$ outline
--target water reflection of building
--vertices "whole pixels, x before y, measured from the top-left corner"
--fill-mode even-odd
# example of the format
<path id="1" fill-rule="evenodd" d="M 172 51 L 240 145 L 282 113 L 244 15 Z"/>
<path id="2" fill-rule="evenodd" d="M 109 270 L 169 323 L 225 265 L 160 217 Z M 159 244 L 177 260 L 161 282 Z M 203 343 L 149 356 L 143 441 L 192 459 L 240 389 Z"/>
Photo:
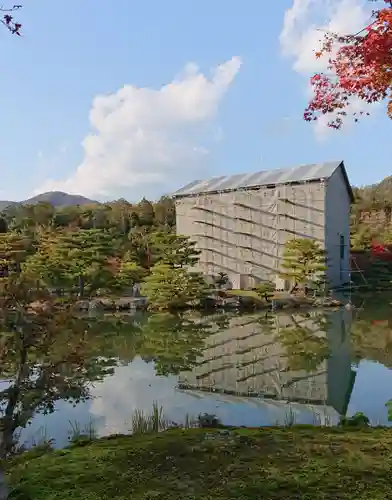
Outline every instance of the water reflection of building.
<path id="1" fill-rule="evenodd" d="M 356 373 L 352 369 L 348 327 L 350 312 L 343 310 L 329 313 L 326 322 L 320 322 L 320 316 L 299 314 L 278 314 L 266 321 L 260 321 L 257 317 L 241 316 L 230 319 L 229 326 L 216 332 L 207 339 L 203 355 L 192 370 L 180 373 L 179 388 L 216 392 L 244 396 L 262 396 L 282 400 L 286 400 L 314 404 L 325 404 L 331 406 L 340 414 L 345 414 L 351 394 Z"/>

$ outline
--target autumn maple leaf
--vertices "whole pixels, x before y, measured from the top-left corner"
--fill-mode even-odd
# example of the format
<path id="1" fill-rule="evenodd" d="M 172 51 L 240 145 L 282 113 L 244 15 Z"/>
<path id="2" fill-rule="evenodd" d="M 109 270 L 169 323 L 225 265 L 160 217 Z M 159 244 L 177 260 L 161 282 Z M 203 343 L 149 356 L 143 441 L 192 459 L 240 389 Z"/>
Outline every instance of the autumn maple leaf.
<path id="1" fill-rule="evenodd" d="M 387 115 L 392 118 L 392 0 L 384 0 L 388 7 L 380 9 L 373 13 L 373 22 L 354 35 L 344 35 L 332 33 L 328 33 L 325 37 L 321 50 L 315 52 L 316 59 L 325 54 L 329 54 L 329 62 L 328 69 L 332 76 L 321 73 L 314 75 L 310 80 L 313 91 L 313 97 L 304 113 L 304 120 L 309 121 L 317 120 L 320 116 L 330 114 L 334 117 L 329 121 L 329 126 L 336 129 L 340 129 L 348 112 L 352 96 L 356 97 L 367 103 L 373 103 L 387 99 Z M 354 113 L 354 121 L 358 121 L 358 114 Z"/>

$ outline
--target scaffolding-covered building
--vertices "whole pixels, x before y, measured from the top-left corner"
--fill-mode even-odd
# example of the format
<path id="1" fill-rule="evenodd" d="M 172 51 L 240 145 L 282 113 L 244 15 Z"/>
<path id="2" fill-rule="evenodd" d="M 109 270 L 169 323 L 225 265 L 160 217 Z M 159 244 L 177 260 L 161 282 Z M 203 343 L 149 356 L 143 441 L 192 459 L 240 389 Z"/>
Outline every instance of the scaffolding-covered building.
<path id="1" fill-rule="evenodd" d="M 346 413 L 357 373 L 352 369 L 350 336 L 347 334 L 352 320 L 351 311 L 344 309 L 323 315 L 316 311 L 307 315 L 298 313 L 288 314 L 283 312 L 272 316 L 268 320 L 250 316 L 237 316 L 229 319 L 227 326 L 218 330 L 206 339 L 204 347 L 191 370 L 181 372 L 179 376 L 179 388 L 183 390 L 199 391 L 253 398 L 271 398 L 277 401 L 291 401 L 308 404 L 332 406 L 341 416 Z M 299 338 L 308 341 L 312 348 L 304 353 L 302 344 L 293 341 Z"/>
<path id="2" fill-rule="evenodd" d="M 188 235 L 201 251 L 198 269 L 206 275 L 217 275 L 220 271 L 227 274 L 234 288 L 247 288 L 265 280 L 275 281 L 277 289 L 286 289 L 290 286 L 278 277 L 284 245 L 287 240 L 295 238 L 313 238 L 327 251 L 327 277 L 331 286 L 338 286 L 350 281 L 349 215 L 353 194 L 343 161 L 299 166 L 293 168 L 219 177 L 204 181 L 194 181 L 175 192 L 177 234 Z"/>

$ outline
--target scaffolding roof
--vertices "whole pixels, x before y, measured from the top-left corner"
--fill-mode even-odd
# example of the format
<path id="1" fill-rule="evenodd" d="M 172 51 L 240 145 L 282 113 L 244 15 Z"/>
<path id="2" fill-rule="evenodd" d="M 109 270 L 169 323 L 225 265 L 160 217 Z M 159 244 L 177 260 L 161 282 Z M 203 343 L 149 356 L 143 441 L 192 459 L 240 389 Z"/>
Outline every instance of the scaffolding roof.
<path id="1" fill-rule="evenodd" d="M 173 194 L 174 198 L 185 197 L 195 195 L 242 189 L 253 189 L 268 185 L 273 185 L 299 183 L 330 178 L 335 171 L 340 168 L 342 172 L 350 198 L 353 200 L 353 193 L 348 178 L 343 161 L 330 162 L 297 166 L 290 168 L 256 172 L 217 177 L 212 178 L 208 180 L 196 180 L 186 185 Z"/>

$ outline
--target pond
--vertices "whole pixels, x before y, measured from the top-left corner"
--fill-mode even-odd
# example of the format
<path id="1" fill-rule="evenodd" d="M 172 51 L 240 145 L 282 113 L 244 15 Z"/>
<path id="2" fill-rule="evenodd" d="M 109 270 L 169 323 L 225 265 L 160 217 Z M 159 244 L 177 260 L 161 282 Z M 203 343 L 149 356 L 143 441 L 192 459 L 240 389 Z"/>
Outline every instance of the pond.
<path id="1" fill-rule="evenodd" d="M 359 412 L 366 414 L 373 425 L 388 425 L 386 402 L 392 398 L 392 313 L 387 299 L 377 301 L 365 300 L 355 310 L 313 311 L 297 311 L 256 314 L 219 314 L 207 316 L 189 313 L 178 316 L 166 314 L 139 314 L 122 316 L 120 323 L 117 316 L 102 318 L 102 332 L 90 338 L 92 355 L 97 361 L 110 360 L 100 380 L 85 373 L 84 391 L 90 395 L 76 404 L 59 399 L 54 405 L 54 412 L 49 414 L 35 413 L 26 428 L 18 430 L 19 441 L 28 446 L 46 439 L 53 439 L 57 447 L 66 445 L 72 430 L 94 427 L 98 436 L 131 432 L 134 411 L 151 412 L 154 401 L 161 405 L 167 419 L 179 423 L 203 413 L 215 414 L 224 424 L 254 426 L 297 423 L 336 424 L 342 414 L 349 416 Z M 0 387 L 4 395 L 8 382 L 2 381 Z M 24 397 L 32 397 L 27 390 Z"/>

